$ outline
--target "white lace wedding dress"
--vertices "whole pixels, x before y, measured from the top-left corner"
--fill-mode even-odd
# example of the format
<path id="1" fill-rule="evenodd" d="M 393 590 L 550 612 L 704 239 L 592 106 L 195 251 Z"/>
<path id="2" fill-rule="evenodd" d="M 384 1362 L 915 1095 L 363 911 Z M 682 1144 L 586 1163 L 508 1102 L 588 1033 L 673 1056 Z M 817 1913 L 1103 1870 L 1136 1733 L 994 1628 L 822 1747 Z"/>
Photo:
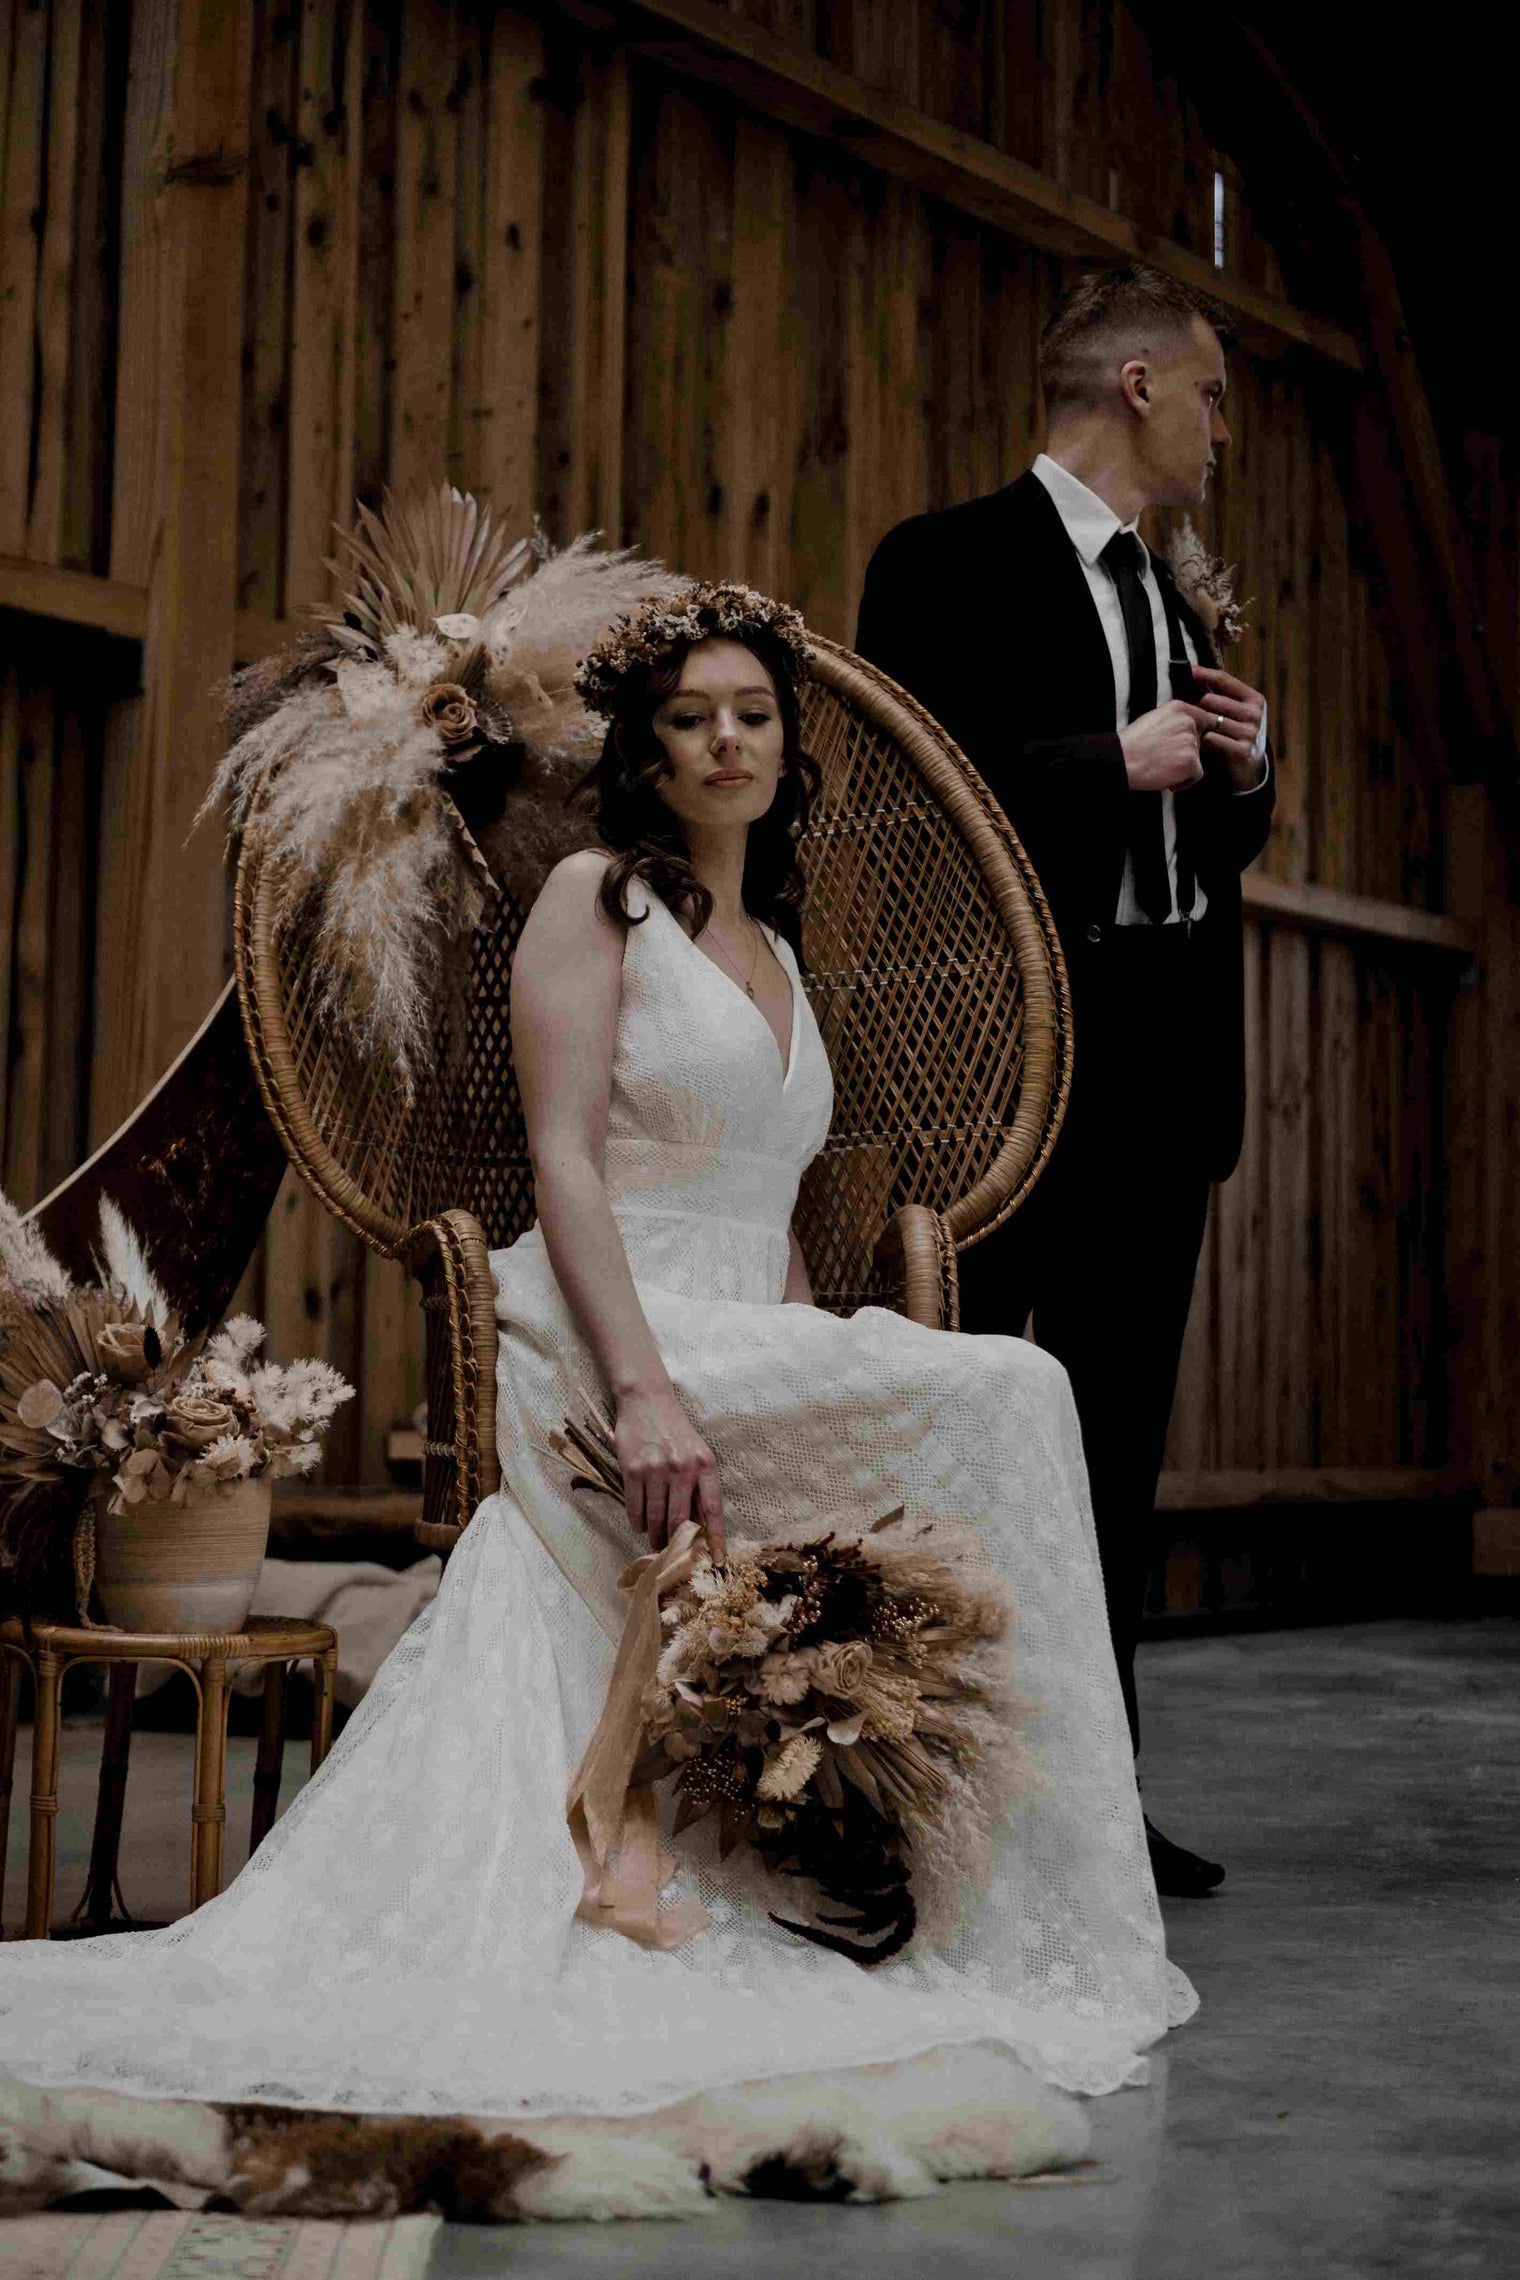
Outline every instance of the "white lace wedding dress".
<path id="1" fill-rule="evenodd" d="M 225 1895 L 163 1932 L 0 1948 L 0 2068 L 33 2083 L 399 2112 L 545 2116 L 649 2111 L 710 2087 L 988 2042 L 1013 2052 L 1051 2083 L 1098 2093 L 1144 2078 L 1143 2049 L 1193 2009 L 1192 1989 L 1167 1962 L 1104 1612 L 1077 1422 L 1063 1371 L 1025 1341 L 934 1333 L 872 1308 L 846 1321 L 781 1301 L 796 1184 L 830 1123 L 830 1067 L 795 969 L 788 1068 L 765 1019 L 656 900 L 628 935 L 606 1155 L 606 1178 L 643 1302 L 684 1404 L 717 1453 L 731 1534 L 756 1537 L 807 1522 L 863 1529 L 894 1504 L 970 1523 L 1019 1605 L 1012 1650 L 1045 1785 L 1002 1840 L 995 1880 L 951 1939 L 868 1971 L 776 1928 L 732 1862 L 683 1837 L 684 1882 L 707 1905 L 712 1929 L 665 1953 L 573 1921 L 582 1878 L 565 1820 L 566 1787 L 599 1714 L 623 1613 L 616 1581 L 634 1546 L 607 1499 L 572 1493 L 544 1435 L 600 1381 L 555 1285 L 537 1230 L 497 1257 L 502 1492 L 481 1506 L 450 1562 L 439 1594 L 391 1654 L 329 1758 Z"/>

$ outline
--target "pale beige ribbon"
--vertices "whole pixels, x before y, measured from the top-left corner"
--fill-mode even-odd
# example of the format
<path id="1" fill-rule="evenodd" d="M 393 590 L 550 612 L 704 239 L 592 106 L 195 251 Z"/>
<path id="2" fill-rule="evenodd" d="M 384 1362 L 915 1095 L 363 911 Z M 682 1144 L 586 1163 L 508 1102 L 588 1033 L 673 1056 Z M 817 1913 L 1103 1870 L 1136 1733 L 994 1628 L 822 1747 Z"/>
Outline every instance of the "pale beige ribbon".
<path id="1" fill-rule="evenodd" d="M 655 1674 L 663 1643 L 660 1594 L 688 1579 L 702 1538 L 698 1524 L 689 1521 L 681 1525 L 662 1552 L 644 1555 L 629 1565 L 619 1579 L 619 1588 L 630 1595 L 625 1624 L 601 1717 L 569 1788 L 566 1817 L 583 1871 L 584 1890 L 575 1915 L 579 1921 L 619 1933 L 642 1947 L 667 1950 L 710 1927 L 710 1918 L 698 1902 L 687 1900 L 661 1913 L 657 1899 L 679 1865 L 659 1840 L 657 1802 L 652 1785 L 629 1785 L 642 1740 L 644 1692 Z"/>

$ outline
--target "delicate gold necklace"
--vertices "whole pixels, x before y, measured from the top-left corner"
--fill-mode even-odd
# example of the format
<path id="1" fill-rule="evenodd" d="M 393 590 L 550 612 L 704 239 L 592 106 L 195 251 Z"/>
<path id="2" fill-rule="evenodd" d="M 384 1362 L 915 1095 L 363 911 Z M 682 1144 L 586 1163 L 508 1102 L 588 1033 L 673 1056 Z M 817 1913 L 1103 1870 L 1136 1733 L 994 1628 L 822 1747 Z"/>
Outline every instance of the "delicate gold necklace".
<path id="1" fill-rule="evenodd" d="M 758 963 L 761 943 L 760 930 L 751 916 L 749 921 L 754 934 L 754 948 L 747 980 L 740 972 L 738 964 L 726 947 L 709 920 L 707 931 L 713 935 L 714 945 L 724 957 L 749 999 L 753 1002 L 755 995 L 753 982 Z"/>

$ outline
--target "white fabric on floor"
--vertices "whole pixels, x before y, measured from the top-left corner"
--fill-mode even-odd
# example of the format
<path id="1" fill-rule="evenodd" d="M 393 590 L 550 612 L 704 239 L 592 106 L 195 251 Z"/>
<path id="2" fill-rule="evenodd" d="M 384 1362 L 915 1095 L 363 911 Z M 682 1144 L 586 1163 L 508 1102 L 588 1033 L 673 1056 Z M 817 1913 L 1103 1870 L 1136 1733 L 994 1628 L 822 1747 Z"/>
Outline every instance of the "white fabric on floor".
<path id="1" fill-rule="evenodd" d="M 395 1647 L 331 1755 L 226 1895 L 169 1930 L 64 1946 L 10 1945 L 0 1952 L 0 2044 L 14 2073 L 35 2082 L 410 2112 L 546 2115 L 645 2112 L 717 2086 L 988 2042 L 1012 2052 L 1051 2083 L 1096 2093 L 1144 2078 L 1142 2051 L 1196 2002 L 1166 1956 L 1108 1632 L 1076 1415 L 1061 1367 L 1027 1341 L 935 1333 L 873 1308 L 846 1320 L 780 1302 L 796 1183 L 828 1131 L 832 1085 L 824 1047 L 797 979 L 787 1066 L 762 1014 L 655 902 L 627 941 L 606 1158 L 607 1182 L 646 1311 L 682 1399 L 717 1453 L 732 1536 L 756 1538 L 802 1526 L 860 1532 L 893 1505 L 965 1523 L 1019 1604 L 1012 1673 L 1039 1709 L 1029 1735 L 1045 1784 L 1002 1837 L 993 1881 L 951 1936 L 869 1972 L 781 1931 L 758 1903 L 741 1852 L 720 1866 L 711 1844 L 681 1839 L 685 1879 L 711 1913 L 712 1931 L 659 1954 L 573 1921 L 582 1881 L 563 1815 L 567 1784 L 600 1710 L 622 1612 L 616 1582 L 632 1546 L 607 1500 L 573 1496 L 543 1437 L 598 1377 L 558 1291 L 537 1230 L 497 1258 L 502 1492 L 482 1506 L 449 1563 L 440 1591 Z"/>

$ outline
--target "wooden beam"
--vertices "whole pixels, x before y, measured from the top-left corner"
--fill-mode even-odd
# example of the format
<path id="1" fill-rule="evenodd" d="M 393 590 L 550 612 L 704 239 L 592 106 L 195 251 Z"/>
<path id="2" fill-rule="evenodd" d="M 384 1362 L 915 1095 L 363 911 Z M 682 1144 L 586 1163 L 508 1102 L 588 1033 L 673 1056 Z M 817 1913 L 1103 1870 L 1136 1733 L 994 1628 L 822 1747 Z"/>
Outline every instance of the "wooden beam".
<path id="1" fill-rule="evenodd" d="M 120 581 L 7 556 L 0 556 L 0 607 L 141 642 L 146 638 L 149 602 L 147 590 Z M 237 663 L 253 662 L 291 645 L 301 630 L 300 622 L 242 609 L 233 616 L 233 652 Z"/>
<path id="2" fill-rule="evenodd" d="M 1227 307 L 1247 344 L 1269 354 L 1300 347 L 1352 373 L 1363 370 L 1362 349 L 1344 328 L 1245 282 L 1168 239 L 1156 235 L 985 142 L 951 127 L 708 0 L 637 0 L 618 11 L 616 22 L 633 50 L 666 68 L 714 85 L 766 116 L 828 142 L 854 159 L 910 184 L 1025 243 L 1072 259 L 1145 260 Z"/>
<path id="3" fill-rule="evenodd" d="M 1163 1472 L 1156 1502 L 1162 1511 L 1244 1510 L 1280 1505 L 1364 1504 L 1451 1502 L 1476 1495 L 1474 1484 L 1465 1473 L 1401 1467 L 1381 1468 L 1318 1467 L 1252 1471 Z"/>
<path id="4" fill-rule="evenodd" d="M 1259 873 L 1247 873 L 1242 880 L 1243 907 L 1247 915 L 1304 928 L 1366 938 L 1461 958 L 1471 958 L 1477 949 L 1477 930 L 1466 921 L 1312 883 L 1282 881 Z"/>
<path id="5" fill-rule="evenodd" d="M 139 641 L 145 638 L 148 596 L 143 588 L 110 579 L 6 555 L 0 557 L 0 608 L 15 610 Z"/>

